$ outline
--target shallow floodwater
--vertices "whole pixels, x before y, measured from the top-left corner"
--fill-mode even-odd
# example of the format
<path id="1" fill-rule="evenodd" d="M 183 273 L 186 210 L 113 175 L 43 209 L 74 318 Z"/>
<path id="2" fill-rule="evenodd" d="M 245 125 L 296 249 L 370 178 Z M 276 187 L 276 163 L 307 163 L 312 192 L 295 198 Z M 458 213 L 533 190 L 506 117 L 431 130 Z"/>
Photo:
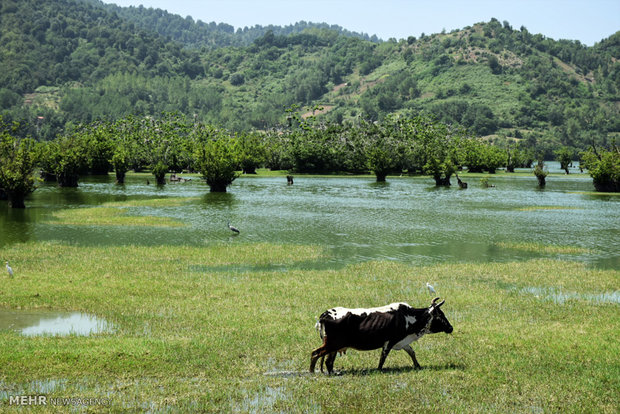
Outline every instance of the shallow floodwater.
<path id="1" fill-rule="evenodd" d="M 26 336 L 39 336 L 43 335 L 58 336 L 74 335 L 85 336 L 98 333 L 109 332 L 113 330 L 111 324 L 94 316 L 79 312 L 63 312 L 40 310 L 6 310 L 0 309 L 0 330 L 14 330 Z"/>
<path id="2" fill-rule="evenodd" d="M 597 267 L 620 268 L 620 196 L 595 194 L 591 179 L 587 174 L 548 176 L 545 190 L 538 189 L 535 176 L 487 176 L 494 188 L 483 188 L 479 178 L 468 178 L 469 189 L 459 189 L 454 178 L 451 188 L 437 188 L 429 177 L 388 177 L 387 183 L 376 183 L 372 177 L 312 177 L 296 176 L 294 185 L 287 186 L 286 177 L 260 177 L 242 176 L 236 180 L 225 194 L 209 193 L 207 185 L 197 178 L 185 183 L 169 183 L 162 187 L 146 184 L 147 176 L 130 176 L 124 186 L 115 185 L 112 173 L 107 177 L 84 177 L 77 189 L 62 189 L 52 184 L 41 185 L 26 203 L 25 210 L 8 209 L 5 202 L 0 202 L 0 246 L 33 240 L 56 240 L 83 245 L 206 245 L 223 242 L 232 243 L 259 242 L 323 245 L 333 256 L 325 266 L 334 266 L 374 259 L 392 260 L 418 264 L 441 262 L 477 262 L 525 260 L 542 256 L 582 261 Z M 183 222 L 183 227 L 149 227 L 61 225 L 53 222 L 52 213 L 57 210 L 94 207 L 113 201 L 190 197 L 181 205 L 156 204 L 131 207 L 126 210 L 129 214 L 169 217 Z M 519 248 L 525 244 L 571 246 L 579 248 L 576 253 L 555 253 Z M 235 236 L 227 227 L 228 220 L 242 232 Z"/>

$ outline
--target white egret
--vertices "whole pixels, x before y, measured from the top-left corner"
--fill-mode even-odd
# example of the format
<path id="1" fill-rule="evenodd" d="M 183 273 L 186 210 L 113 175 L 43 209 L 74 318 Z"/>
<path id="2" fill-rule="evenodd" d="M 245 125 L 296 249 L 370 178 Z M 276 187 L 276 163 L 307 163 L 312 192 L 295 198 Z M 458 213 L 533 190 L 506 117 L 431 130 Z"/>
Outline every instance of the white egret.
<path id="1" fill-rule="evenodd" d="M 13 274 L 13 270 L 10 266 L 8 261 L 6 261 L 6 268 L 8 273 L 10 277 L 13 277 L 14 273 Z"/>
<path id="2" fill-rule="evenodd" d="M 228 228 L 232 231 L 236 233 L 240 233 L 240 230 L 230 224 L 230 222 L 228 222 Z"/>
<path id="3" fill-rule="evenodd" d="M 434 287 L 427 282 L 426 285 L 427 289 L 428 287 L 429 292 L 431 295 L 436 293 L 435 289 L 434 288 Z"/>

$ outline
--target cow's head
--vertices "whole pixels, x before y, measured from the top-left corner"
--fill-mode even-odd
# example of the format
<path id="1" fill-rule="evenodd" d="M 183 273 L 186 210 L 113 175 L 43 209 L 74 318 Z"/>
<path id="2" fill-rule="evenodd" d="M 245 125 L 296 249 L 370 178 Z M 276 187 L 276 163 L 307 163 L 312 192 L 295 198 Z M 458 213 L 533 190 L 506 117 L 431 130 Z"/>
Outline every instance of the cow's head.
<path id="1" fill-rule="evenodd" d="M 445 302 L 444 300 L 437 304 L 439 298 L 435 298 L 432 302 L 429 308 L 429 312 L 432 318 L 430 329 L 431 333 L 440 333 L 438 332 L 452 333 L 453 328 L 449 322 L 440 308 Z"/>

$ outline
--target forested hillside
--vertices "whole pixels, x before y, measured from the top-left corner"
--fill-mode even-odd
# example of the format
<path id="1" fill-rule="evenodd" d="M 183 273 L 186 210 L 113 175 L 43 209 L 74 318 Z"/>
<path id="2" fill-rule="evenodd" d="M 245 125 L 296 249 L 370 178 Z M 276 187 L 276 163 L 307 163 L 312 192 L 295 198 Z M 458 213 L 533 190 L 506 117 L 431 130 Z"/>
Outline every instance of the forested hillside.
<path id="1" fill-rule="evenodd" d="M 419 114 L 433 115 L 442 122 L 463 125 L 474 134 L 498 143 L 516 139 L 547 154 L 562 145 L 582 149 L 594 142 L 603 146 L 620 135 L 620 32 L 590 48 L 575 41 L 550 39 L 495 19 L 453 32 L 400 40 L 372 41 L 338 27 L 302 23 L 284 28 L 255 28 L 236 30 L 226 24 L 204 23 L 153 9 L 112 7 L 95 0 L 2 0 L 0 14 L 0 111 L 5 121 L 19 121 L 22 134 L 45 140 L 76 124 L 100 119 L 115 120 L 130 114 L 158 116 L 163 112 L 179 112 L 200 121 L 221 125 L 234 130 L 267 129 L 286 123 L 287 109 L 298 106 L 300 113 L 315 114 L 321 120 L 338 123 L 379 120 L 392 113 L 412 117 Z"/>
<path id="2" fill-rule="evenodd" d="M 121 17 L 134 23 L 141 28 L 154 31 L 163 36 L 182 43 L 185 47 L 196 48 L 215 48 L 227 46 L 248 46 L 258 38 L 263 36 L 270 31 L 277 35 L 288 35 L 301 32 L 310 28 L 329 29 L 343 35 L 360 38 L 377 42 L 379 39 L 375 36 L 370 37 L 366 34 L 351 32 L 337 25 L 329 25 L 325 23 L 311 23 L 303 21 L 283 27 L 272 25 L 265 26 L 257 25 L 250 27 L 239 28 L 235 31 L 234 27 L 225 23 L 195 21 L 190 15 L 184 17 L 172 14 L 162 9 L 147 8 L 142 6 L 136 7 L 120 7 L 114 4 L 107 4 L 99 0 L 82 0 L 116 13 Z"/>

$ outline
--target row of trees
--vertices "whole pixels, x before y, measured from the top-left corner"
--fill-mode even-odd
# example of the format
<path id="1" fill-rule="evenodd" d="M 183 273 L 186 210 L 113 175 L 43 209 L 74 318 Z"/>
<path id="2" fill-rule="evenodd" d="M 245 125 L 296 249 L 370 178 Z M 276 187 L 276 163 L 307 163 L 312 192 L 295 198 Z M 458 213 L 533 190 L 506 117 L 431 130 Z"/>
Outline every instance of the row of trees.
<path id="1" fill-rule="evenodd" d="M 158 184 L 164 184 L 168 172 L 200 172 L 212 191 L 224 192 L 240 173 L 255 173 L 259 167 L 303 173 L 374 173 L 377 181 L 385 181 L 388 174 L 420 174 L 432 176 L 437 186 L 449 186 L 451 177 L 464 166 L 471 172 L 495 172 L 500 166 L 511 172 L 517 167 L 530 167 L 535 159 L 533 152 L 518 145 L 502 148 L 468 135 L 465 130 L 447 125 L 429 117 L 399 118 L 388 117 L 382 122 L 359 121 L 349 125 L 317 123 L 314 118 L 304 119 L 293 109 L 289 110 L 289 126 L 263 132 L 235 133 L 191 120 L 176 114 L 164 114 L 159 119 L 130 116 L 116 122 L 99 121 L 80 127 L 51 141 L 38 143 L 29 138 L 21 139 L 14 137 L 17 126 L 4 124 L 0 118 L 0 188 L 13 207 L 23 207 L 25 197 L 36 188 L 35 170 L 46 180 L 56 180 L 62 187 L 76 187 L 81 175 L 115 173 L 117 182 L 122 184 L 128 171 L 150 170 Z M 582 159 L 590 171 L 596 188 L 601 191 L 617 191 L 620 180 L 620 153 L 615 147 L 610 151 L 592 149 Z M 561 151 L 557 155 L 561 163 L 570 162 L 572 153 Z"/>

